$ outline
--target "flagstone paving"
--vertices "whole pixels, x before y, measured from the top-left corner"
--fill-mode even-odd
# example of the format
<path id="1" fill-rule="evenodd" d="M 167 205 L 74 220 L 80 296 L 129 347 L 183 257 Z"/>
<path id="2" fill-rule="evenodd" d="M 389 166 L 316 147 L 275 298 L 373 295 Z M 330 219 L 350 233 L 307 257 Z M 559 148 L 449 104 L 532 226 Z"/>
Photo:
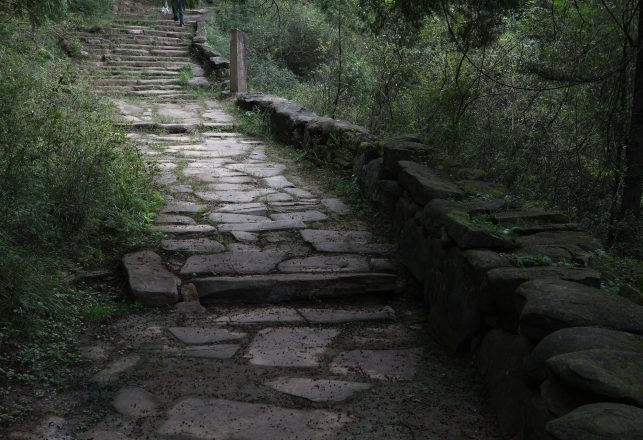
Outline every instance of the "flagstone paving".
<path id="1" fill-rule="evenodd" d="M 158 167 L 156 182 L 166 199 L 154 227 L 165 236 L 158 251 L 166 268 L 182 279 L 184 301 L 173 308 L 150 309 L 112 323 L 109 341 L 87 341 L 82 349 L 97 385 L 88 384 L 88 392 L 107 383 L 114 393 L 99 417 L 87 420 L 82 406 L 60 418 L 30 426 L 34 439 L 174 439 L 261 440 L 493 439 L 497 437 L 494 417 L 470 361 L 449 356 L 432 343 L 423 327 L 424 313 L 420 306 L 395 294 L 400 285 L 396 271 L 394 246 L 370 227 L 371 222 L 359 220 L 350 207 L 303 172 L 300 164 L 281 156 L 259 140 L 232 131 L 234 120 L 215 99 L 206 99 L 177 82 L 179 67 L 189 63 L 196 78 L 204 73 L 189 57 L 191 27 L 177 29 L 170 20 L 154 17 L 138 23 L 136 17 L 123 16 L 117 23 L 125 33 L 82 36 L 95 58 L 94 73 L 100 92 L 113 97 L 124 122 L 130 123 L 127 134 Z M 160 59 L 154 71 L 133 54 L 101 59 L 101 54 L 118 52 L 118 45 L 126 43 L 144 53 L 167 48 L 178 55 Z M 135 90 L 132 85 L 142 78 L 160 80 Z M 165 40 L 153 41 L 151 29 L 161 30 Z M 199 15 L 192 10 L 188 22 Z"/>

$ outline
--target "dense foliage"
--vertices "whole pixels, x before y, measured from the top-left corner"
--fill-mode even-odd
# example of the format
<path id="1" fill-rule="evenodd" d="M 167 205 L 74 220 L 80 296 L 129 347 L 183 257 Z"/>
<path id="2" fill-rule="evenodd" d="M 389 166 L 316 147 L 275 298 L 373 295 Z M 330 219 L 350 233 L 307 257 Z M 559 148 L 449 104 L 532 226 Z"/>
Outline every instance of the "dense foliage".
<path id="1" fill-rule="evenodd" d="M 113 108 L 107 101 L 97 98 L 79 78 L 75 69 L 59 55 L 56 45 L 61 28 L 46 26 L 33 33 L 26 30 L 20 22 L 6 20 L 2 23 L 0 53 L 0 255 L 0 346 L 14 336 L 37 335 L 43 319 L 56 313 L 67 300 L 61 294 L 60 271 L 101 262 L 128 246 L 133 246 L 147 237 L 147 226 L 159 197 L 150 184 L 150 169 L 122 131 L 113 124 Z M 93 5 L 103 12 L 104 0 L 69 1 L 68 6 Z M 26 7 L 37 5 L 25 1 Z"/>
<path id="2" fill-rule="evenodd" d="M 637 45 L 638 1 L 561 0 L 483 1 L 459 0 L 314 0 L 238 1 L 220 2 L 217 27 L 211 29 L 210 41 L 225 52 L 229 30 L 238 27 L 249 32 L 251 45 L 250 88 L 290 97 L 320 113 L 360 123 L 379 135 L 388 136 L 411 132 L 424 132 L 443 150 L 445 160 L 485 170 L 488 175 L 508 185 L 517 197 L 541 200 L 565 210 L 604 237 L 607 243 L 633 255 L 643 255 L 640 224 L 622 211 L 622 194 L 627 170 L 634 170 L 628 155 L 636 147 L 630 131 Z"/>

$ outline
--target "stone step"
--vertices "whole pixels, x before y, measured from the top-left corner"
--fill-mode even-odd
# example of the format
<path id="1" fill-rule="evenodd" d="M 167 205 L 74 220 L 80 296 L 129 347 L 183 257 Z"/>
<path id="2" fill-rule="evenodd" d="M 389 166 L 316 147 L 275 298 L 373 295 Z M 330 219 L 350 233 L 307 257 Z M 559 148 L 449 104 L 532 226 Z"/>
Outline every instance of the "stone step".
<path id="1" fill-rule="evenodd" d="M 148 28 L 138 27 L 117 27 L 113 26 L 107 31 L 111 33 L 131 35 L 135 37 L 146 35 L 148 36 L 161 37 L 169 37 L 183 39 L 189 39 L 193 33 L 190 32 L 177 30 L 173 31 L 156 30 Z"/>
<path id="2" fill-rule="evenodd" d="M 182 54 L 179 56 L 172 56 L 168 57 L 155 55 L 131 55 L 109 54 L 102 55 L 94 55 L 94 57 L 98 57 L 98 59 L 103 59 L 103 55 L 106 62 L 162 62 L 181 63 L 188 64 L 191 60 L 190 55 Z"/>
<path id="3" fill-rule="evenodd" d="M 128 48 L 118 47 L 112 49 L 108 48 L 92 47 L 87 49 L 87 53 L 94 55 L 109 55 L 119 57 L 123 57 L 127 56 L 130 57 L 153 56 L 166 58 L 171 57 L 184 57 L 188 58 L 190 55 L 190 51 L 186 48 L 167 49 L 150 46 L 149 48 Z"/>
<path id="4" fill-rule="evenodd" d="M 183 45 L 190 44 L 191 38 L 160 37 L 158 36 L 144 35 L 128 36 L 124 34 L 107 35 L 103 34 L 98 35 L 94 34 L 78 34 L 79 38 L 86 43 L 92 43 L 101 44 L 105 42 L 109 42 L 113 45 L 126 44 L 140 44 L 142 43 L 164 45 L 162 44 Z"/>
<path id="5" fill-rule="evenodd" d="M 143 77 L 148 78 L 166 78 L 170 76 L 176 76 L 180 72 L 181 68 L 158 70 L 124 67 L 115 67 L 103 65 L 93 71 L 95 76 L 110 77 L 119 76 L 117 77 L 130 76 L 136 79 Z"/>
<path id="6" fill-rule="evenodd" d="M 395 292 L 397 279 L 396 275 L 385 273 L 326 273 L 324 274 L 282 274 L 252 275 L 236 277 L 214 277 L 196 278 L 189 281 L 196 286 L 201 302 L 206 303 L 275 303 L 316 298 L 326 298 L 373 294 L 383 294 Z"/>
<path id="7" fill-rule="evenodd" d="M 177 79 L 164 78 L 156 79 L 143 79 L 131 78 L 127 79 L 121 78 L 117 79 L 107 78 L 94 79 L 93 84 L 99 86 L 126 86 L 149 85 L 181 85 L 181 82 Z"/>
<path id="8" fill-rule="evenodd" d="M 180 69 L 190 61 L 181 63 L 165 61 L 109 61 L 105 61 L 105 65 L 109 66 L 118 67 L 129 67 L 127 66 L 143 68 L 148 67 L 154 67 L 166 69 Z"/>

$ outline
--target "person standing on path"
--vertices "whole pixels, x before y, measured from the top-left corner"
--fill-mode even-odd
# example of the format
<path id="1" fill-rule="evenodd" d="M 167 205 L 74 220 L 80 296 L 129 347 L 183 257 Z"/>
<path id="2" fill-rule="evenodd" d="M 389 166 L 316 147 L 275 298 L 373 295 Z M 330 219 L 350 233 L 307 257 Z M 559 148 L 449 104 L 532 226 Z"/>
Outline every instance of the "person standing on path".
<path id="1" fill-rule="evenodd" d="M 172 2 L 172 10 L 174 18 L 175 21 L 179 20 L 179 26 L 182 27 L 184 26 L 184 22 L 185 8 L 184 0 L 171 0 Z"/>

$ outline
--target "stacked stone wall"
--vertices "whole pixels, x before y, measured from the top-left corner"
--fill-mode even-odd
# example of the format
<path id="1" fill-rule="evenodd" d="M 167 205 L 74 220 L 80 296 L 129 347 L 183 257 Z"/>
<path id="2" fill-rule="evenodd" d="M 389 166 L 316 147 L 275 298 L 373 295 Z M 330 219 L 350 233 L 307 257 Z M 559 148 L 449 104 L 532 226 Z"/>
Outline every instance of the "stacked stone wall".
<path id="1" fill-rule="evenodd" d="M 457 166 L 442 167 L 439 148 L 417 134 L 381 143 L 361 127 L 319 116 L 288 100 L 259 94 L 248 94 L 238 97 L 238 105 L 247 110 L 260 109 L 268 114 L 271 131 L 280 142 L 309 150 L 318 161 L 342 170 L 352 170 L 359 176 L 364 196 L 392 219 L 399 246 L 399 258 L 411 281 L 422 292 L 428 311 L 428 330 L 450 352 L 473 354 L 489 389 L 503 435 L 507 438 L 568 440 L 575 439 L 643 439 L 643 307 L 601 289 L 601 274 L 592 267 L 592 260 L 602 243 L 573 223 L 561 212 L 529 208 L 513 201 L 504 186 L 484 181 L 484 171 Z"/>
<path id="2" fill-rule="evenodd" d="M 205 35 L 205 29 L 208 24 L 214 20 L 215 16 L 214 12 L 209 12 L 200 16 L 196 22 L 196 30 L 192 44 L 192 48 L 195 54 L 199 59 L 201 63 L 205 66 L 212 72 L 216 79 L 222 83 L 229 81 L 230 75 L 230 61 L 224 57 L 216 50 L 207 44 L 207 39 Z"/>

